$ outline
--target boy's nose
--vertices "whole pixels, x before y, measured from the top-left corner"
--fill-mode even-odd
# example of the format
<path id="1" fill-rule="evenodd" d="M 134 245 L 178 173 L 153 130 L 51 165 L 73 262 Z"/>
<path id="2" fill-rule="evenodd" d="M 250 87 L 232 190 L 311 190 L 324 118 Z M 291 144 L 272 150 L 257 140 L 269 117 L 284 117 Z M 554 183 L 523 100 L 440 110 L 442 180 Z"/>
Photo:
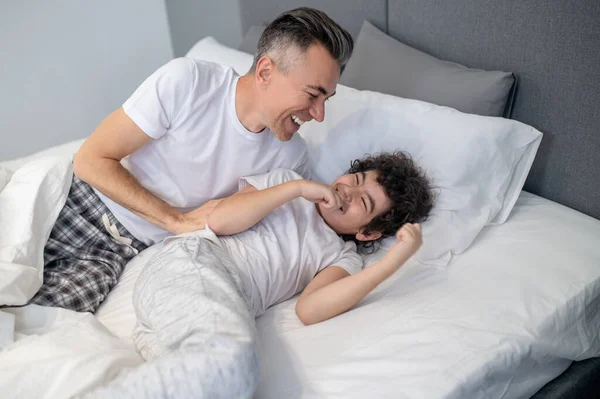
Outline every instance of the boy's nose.
<path id="1" fill-rule="evenodd" d="M 352 187 L 345 185 L 341 185 L 338 191 L 339 191 L 341 195 L 343 200 L 347 202 L 351 202 L 354 195 Z"/>

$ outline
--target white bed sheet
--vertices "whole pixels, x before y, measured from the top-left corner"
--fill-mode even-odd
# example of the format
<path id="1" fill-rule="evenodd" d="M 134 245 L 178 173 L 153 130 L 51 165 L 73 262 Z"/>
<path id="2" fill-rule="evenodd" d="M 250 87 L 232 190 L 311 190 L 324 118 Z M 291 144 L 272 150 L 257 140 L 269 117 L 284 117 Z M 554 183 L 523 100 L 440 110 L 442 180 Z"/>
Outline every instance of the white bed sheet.
<path id="1" fill-rule="evenodd" d="M 390 279 L 363 300 L 356 309 L 329 321 L 308 327 L 303 326 L 295 316 L 293 299 L 272 308 L 257 320 L 261 363 L 261 380 L 257 394 L 258 398 L 301 398 L 324 397 L 362 398 L 366 396 L 382 398 L 527 398 L 567 368 L 570 362 L 600 355 L 597 333 L 600 328 L 600 246 L 600 221 L 539 197 L 523 192 L 508 222 L 503 225 L 486 228 L 470 249 L 448 268 L 437 269 L 410 262 Z M 131 301 L 131 294 L 135 280 L 144 263 L 158 248 L 152 247 L 128 264 L 119 283 L 95 315 L 114 333 L 127 340 L 135 321 Z"/>
<path id="2" fill-rule="evenodd" d="M 92 388 L 106 383 L 128 369 L 142 364 L 143 360 L 131 344 L 110 333 L 91 313 L 80 313 L 65 309 L 29 305 L 22 308 L 3 309 L 0 313 L 0 327 L 2 327 L 2 318 L 12 317 L 16 324 L 15 342 L 5 350 L 0 350 L 0 396 L 4 399 L 44 398 L 53 399 L 71 398 Z"/>

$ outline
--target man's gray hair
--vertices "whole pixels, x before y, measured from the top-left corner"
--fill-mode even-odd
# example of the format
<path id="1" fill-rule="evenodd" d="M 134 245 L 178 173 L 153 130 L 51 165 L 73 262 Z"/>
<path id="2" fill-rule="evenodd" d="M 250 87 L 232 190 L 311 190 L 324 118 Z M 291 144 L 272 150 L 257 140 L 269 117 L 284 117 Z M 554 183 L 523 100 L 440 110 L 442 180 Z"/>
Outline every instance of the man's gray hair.
<path id="1" fill-rule="evenodd" d="M 336 60 L 342 72 L 352 53 L 354 44 L 351 35 L 322 11 L 310 8 L 302 7 L 282 13 L 266 27 L 261 36 L 257 47 L 257 51 L 250 72 L 254 73 L 259 59 L 266 55 L 272 58 L 280 71 L 284 74 L 303 56 L 310 45 L 314 43 L 318 43 L 325 47 L 332 57 Z"/>

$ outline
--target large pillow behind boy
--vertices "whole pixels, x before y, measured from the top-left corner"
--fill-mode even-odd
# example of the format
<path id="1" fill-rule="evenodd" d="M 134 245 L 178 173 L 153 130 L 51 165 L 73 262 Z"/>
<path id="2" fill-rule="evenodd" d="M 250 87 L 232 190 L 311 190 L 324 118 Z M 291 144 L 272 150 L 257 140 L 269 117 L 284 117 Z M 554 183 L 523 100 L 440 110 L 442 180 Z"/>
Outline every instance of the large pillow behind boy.
<path id="1" fill-rule="evenodd" d="M 420 262 L 435 265 L 447 265 L 453 256 L 463 252 L 486 224 L 504 222 L 518 197 L 534 158 L 542 136 L 540 132 L 529 126 L 507 119 L 466 114 L 446 107 L 369 91 L 359 91 L 338 84 L 337 95 L 326 104 L 326 116 L 323 123 L 312 122 L 304 124 L 300 132 L 309 145 L 309 152 L 314 164 L 313 176 L 329 184 L 349 167 L 351 160 L 361 158 L 364 154 L 398 149 L 409 152 L 430 174 L 439 190 L 439 196 L 433 214 L 424 226 L 425 243 L 415 258 Z M 208 36 L 195 44 L 185 56 L 231 66 L 240 74 L 245 74 L 252 64 L 252 55 L 225 46 Z"/>
<path id="2" fill-rule="evenodd" d="M 429 174 L 438 190 L 439 195 L 431 216 L 424 226 L 424 245 L 415 256 L 418 262 L 439 266 L 447 265 L 453 257 L 467 249 L 484 226 L 505 221 L 520 193 L 543 135 L 531 126 L 512 120 L 468 114 L 446 107 L 369 91 L 360 91 L 338 84 L 337 95 L 327 103 L 325 120 L 321 123 L 311 122 L 304 125 L 300 132 L 307 142 L 313 165 L 313 177 L 328 184 L 350 167 L 350 161 L 372 153 L 397 150 L 407 151 Z"/>

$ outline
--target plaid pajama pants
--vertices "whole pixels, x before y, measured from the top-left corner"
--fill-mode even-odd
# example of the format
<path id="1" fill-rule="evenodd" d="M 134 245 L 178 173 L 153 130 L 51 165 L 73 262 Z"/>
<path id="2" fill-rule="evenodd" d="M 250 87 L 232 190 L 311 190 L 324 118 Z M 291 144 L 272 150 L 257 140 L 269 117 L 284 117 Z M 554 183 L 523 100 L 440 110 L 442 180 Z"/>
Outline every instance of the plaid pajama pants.
<path id="1" fill-rule="evenodd" d="M 74 176 L 66 203 L 59 215 L 44 249 L 44 262 L 43 285 L 29 303 L 45 306 L 55 306 L 83 312 L 94 312 L 103 301 L 114 286 L 128 261 L 140 251 L 148 247 L 129 233 L 116 219 L 88 184 Z M 112 224 L 112 230 L 117 230 L 120 236 L 131 240 L 130 246 L 118 241 L 108 231 Z M 103 222 L 103 216 L 108 223 Z"/>

